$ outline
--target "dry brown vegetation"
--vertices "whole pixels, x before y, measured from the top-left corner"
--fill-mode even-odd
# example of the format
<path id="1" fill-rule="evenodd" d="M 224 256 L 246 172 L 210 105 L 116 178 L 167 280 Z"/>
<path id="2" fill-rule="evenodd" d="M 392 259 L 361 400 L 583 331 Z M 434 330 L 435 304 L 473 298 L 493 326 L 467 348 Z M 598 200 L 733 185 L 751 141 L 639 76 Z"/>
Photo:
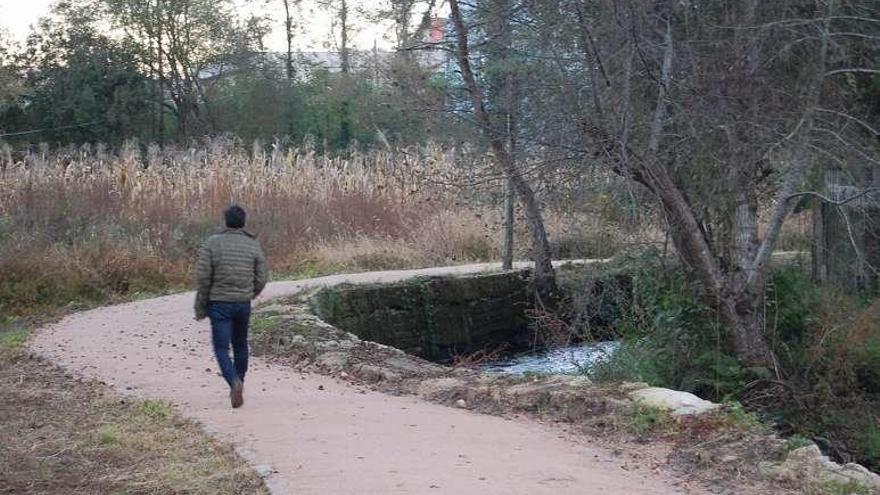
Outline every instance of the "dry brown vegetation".
<path id="1" fill-rule="evenodd" d="M 305 276 L 332 271 L 413 267 L 498 259 L 501 223 L 500 188 L 483 156 L 434 146 L 333 157 L 318 155 L 310 148 L 246 147 L 234 140 L 215 139 L 188 148 L 126 147 L 115 153 L 99 146 L 23 152 L 0 151 L 0 280 L 0 312 L 19 316 L 39 314 L 58 307 L 96 304 L 190 285 L 192 262 L 202 237 L 220 228 L 220 212 L 232 202 L 242 204 L 250 213 L 249 227 L 265 245 L 275 277 Z M 626 243 L 657 239 L 636 227 L 629 232 L 605 219 L 615 207 L 606 195 L 599 197 L 587 208 L 579 207 L 589 195 L 552 193 L 545 195 L 566 204 L 547 205 L 548 223 L 557 257 L 609 256 Z M 520 222 L 519 257 L 528 256 L 524 222 Z M 548 178 L 547 187 L 559 188 L 558 181 Z"/>
<path id="2" fill-rule="evenodd" d="M 112 493 L 145 494 L 165 493 L 188 494 L 246 493 L 251 494 L 267 493 L 259 476 L 227 445 L 210 438 L 193 422 L 182 419 L 167 404 L 151 400 L 141 401 L 116 395 L 103 385 L 74 378 L 50 364 L 13 348 L 12 339 L 0 334 L 0 412 L 0 493 L 81 494 Z"/>

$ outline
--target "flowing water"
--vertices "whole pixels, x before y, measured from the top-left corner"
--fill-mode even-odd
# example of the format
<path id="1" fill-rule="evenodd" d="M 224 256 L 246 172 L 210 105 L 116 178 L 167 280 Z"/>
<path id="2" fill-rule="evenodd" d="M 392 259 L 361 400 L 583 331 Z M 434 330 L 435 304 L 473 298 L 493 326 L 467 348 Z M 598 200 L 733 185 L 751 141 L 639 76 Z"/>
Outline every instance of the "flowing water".
<path id="1" fill-rule="evenodd" d="M 582 373 L 593 364 L 608 360 L 621 344 L 617 341 L 606 341 L 577 344 L 570 346 L 520 354 L 504 359 L 486 363 L 480 368 L 484 371 L 489 372 L 515 374 L 535 373 L 558 374 L 565 374 Z"/>

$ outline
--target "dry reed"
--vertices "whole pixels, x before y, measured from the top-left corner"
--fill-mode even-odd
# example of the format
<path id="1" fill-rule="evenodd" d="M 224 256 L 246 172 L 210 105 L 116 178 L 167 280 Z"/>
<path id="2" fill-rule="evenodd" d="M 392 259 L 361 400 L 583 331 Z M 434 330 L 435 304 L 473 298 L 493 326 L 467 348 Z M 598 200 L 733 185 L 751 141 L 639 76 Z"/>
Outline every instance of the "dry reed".
<path id="1" fill-rule="evenodd" d="M 247 146 L 232 138 L 215 138 L 184 147 L 139 146 L 133 142 L 114 152 L 98 145 L 53 150 L 43 147 L 18 153 L 0 146 L 0 314 L 28 314 L 73 303 L 101 303 L 115 297 L 185 287 L 190 283 L 192 264 L 202 238 L 221 227 L 220 214 L 231 203 L 241 204 L 249 211 L 248 228 L 256 233 L 267 251 L 274 272 L 280 276 L 301 276 L 333 271 L 412 267 L 498 259 L 501 225 L 500 184 L 491 177 L 489 160 L 477 154 L 430 145 L 406 150 L 354 152 L 344 158 L 319 155 L 309 147 L 289 149 L 276 144 Z M 596 215 L 567 207 L 563 215 L 548 208 L 547 222 L 560 256 L 607 256 L 627 234 L 615 228 L 600 236 Z M 527 257 L 528 233 L 521 220 L 517 242 L 520 257 Z"/>

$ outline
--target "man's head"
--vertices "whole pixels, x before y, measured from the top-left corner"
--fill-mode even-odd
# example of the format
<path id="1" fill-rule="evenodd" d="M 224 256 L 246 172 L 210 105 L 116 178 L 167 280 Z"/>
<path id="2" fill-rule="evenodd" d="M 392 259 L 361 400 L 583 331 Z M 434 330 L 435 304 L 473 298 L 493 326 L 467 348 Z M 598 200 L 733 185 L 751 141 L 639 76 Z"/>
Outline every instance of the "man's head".
<path id="1" fill-rule="evenodd" d="M 233 205 L 224 211 L 225 224 L 227 228 L 241 229 L 245 227 L 246 219 L 246 213 L 244 209 L 237 205 Z"/>

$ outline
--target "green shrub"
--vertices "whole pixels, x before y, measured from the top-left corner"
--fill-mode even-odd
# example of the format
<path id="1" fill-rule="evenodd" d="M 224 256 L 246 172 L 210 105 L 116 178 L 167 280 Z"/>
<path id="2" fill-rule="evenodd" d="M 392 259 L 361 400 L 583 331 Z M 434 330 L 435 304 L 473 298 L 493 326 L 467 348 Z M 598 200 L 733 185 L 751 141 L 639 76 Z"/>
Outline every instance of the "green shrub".
<path id="1" fill-rule="evenodd" d="M 858 386 L 863 391 L 869 394 L 880 395 L 880 338 L 873 338 L 862 346 L 853 350 L 852 363 Z"/>
<path id="2" fill-rule="evenodd" d="M 588 373 L 593 380 L 601 382 L 644 382 L 654 385 L 664 384 L 663 378 L 655 365 L 660 361 L 654 356 L 660 351 L 650 347 L 650 342 L 644 340 L 640 341 L 624 340 L 613 354 L 610 359 L 596 362 L 588 369 Z"/>
<path id="3" fill-rule="evenodd" d="M 97 439 L 99 444 L 106 445 L 116 443 L 119 441 L 120 434 L 120 430 L 118 426 L 114 424 L 108 424 L 100 427 L 97 432 Z"/>
<path id="4" fill-rule="evenodd" d="M 820 302 L 822 295 L 821 289 L 813 283 L 809 276 L 800 267 L 784 266 L 775 269 L 772 273 L 767 288 L 766 297 L 767 327 L 770 338 L 775 340 L 778 348 L 780 343 L 785 347 L 798 349 L 803 347 L 805 337 L 808 333 L 811 326 L 815 324 L 818 318 L 817 309 L 821 306 Z"/>
<path id="5" fill-rule="evenodd" d="M 870 489 L 862 485 L 855 481 L 844 482 L 831 480 L 821 483 L 817 488 L 822 495 L 869 495 L 872 493 Z"/>
<path id="6" fill-rule="evenodd" d="M 869 425 L 862 433 L 862 438 L 860 447 L 861 453 L 861 458 L 867 463 L 873 466 L 880 465 L 880 429 L 875 425 Z"/>
<path id="7" fill-rule="evenodd" d="M 763 431 L 767 428 L 755 412 L 748 411 L 738 402 L 727 402 L 725 409 L 727 418 L 732 426 L 744 431 Z"/>
<path id="8" fill-rule="evenodd" d="M 797 434 L 792 436 L 785 440 L 784 448 L 785 452 L 789 452 L 805 447 L 812 445 L 813 443 L 811 440 L 803 436 Z"/>
<path id="9" fill-rule="evenodd" d="M 171 416 L 172 414 L 171 408 L 165 403 L 159 400 L 147 399 L 142 402 L 139 408 L 141 414 L 152 420 L 163 420 Z"/>
<path id="10" fill-rule="evenodd" d="M 668 411 L 658 408 L 635 403 L 629 413 L 629 421 L 627 425 L 632 432 L 639 435 L 643 435 L 654 432 L 667 430 L 673 427 L 673 421 Z"/>
<path id="11" fill-rule="evenodd" d="M 746 409 L 733 409 L 744 423 L 758 422 L 745 410 L 758 411 L 765 418 L 773 420 L 783 431 L 794 434 L 791 448 L 805 438 L 822 439 L 824 449 L 839 461 L 854 460 L 874 470 L 880 467 L 880 402 L 880 302 L 866 309 L 865 295 L 847 294 L 833 288 L 815 285 L 802 267 L 790 265 L 775 267 L 769 276 L 764 307 L 767 338 L 777 357 L 778 368 L 772 377 L 742 367 L 726 347 L 718 318 L 701 302 L 699 292 L 688 282 L 682 269 L 653 253 L 627 257 L 616 269 L 632 273 L 632 299 L 618 326 L 623 342 L 610 360 L 593 365 L 589 371 L 595 381 L 643 381 L 653 385 L 687 391 L 714 401 L 738 400 L 746 404 Z"/>
<path id="12" fill-rule="evenodd" d="M 665 260 L 656 252 L 651 251 L 635 256 L 629 256 L 612 269 L 631 274 L 631 302 L 619 320 L 618 329 L 624 342 L 610 360 L 594 365 L 590 372 L 596 380 L 629 381 L 644 381 L 653 385 L 691 392 L 701 396 L 718 400 L 736 396 L 750 380 L 749 373 L 741 367 L 733 356 L 725 352 L 722 331 L 717 319 L 700 300 L 700 294 L 686 278 L 680 267 Z"/>
<path id="13" fill-rule="evenodd" d="M 21 348 L 27 340 L 28 336 L 28 331 L 24 328 L 12 328 L 7 330 L 0 327 L 0 350 L 4 349 L 11 350 L 17 350 Z"/>

